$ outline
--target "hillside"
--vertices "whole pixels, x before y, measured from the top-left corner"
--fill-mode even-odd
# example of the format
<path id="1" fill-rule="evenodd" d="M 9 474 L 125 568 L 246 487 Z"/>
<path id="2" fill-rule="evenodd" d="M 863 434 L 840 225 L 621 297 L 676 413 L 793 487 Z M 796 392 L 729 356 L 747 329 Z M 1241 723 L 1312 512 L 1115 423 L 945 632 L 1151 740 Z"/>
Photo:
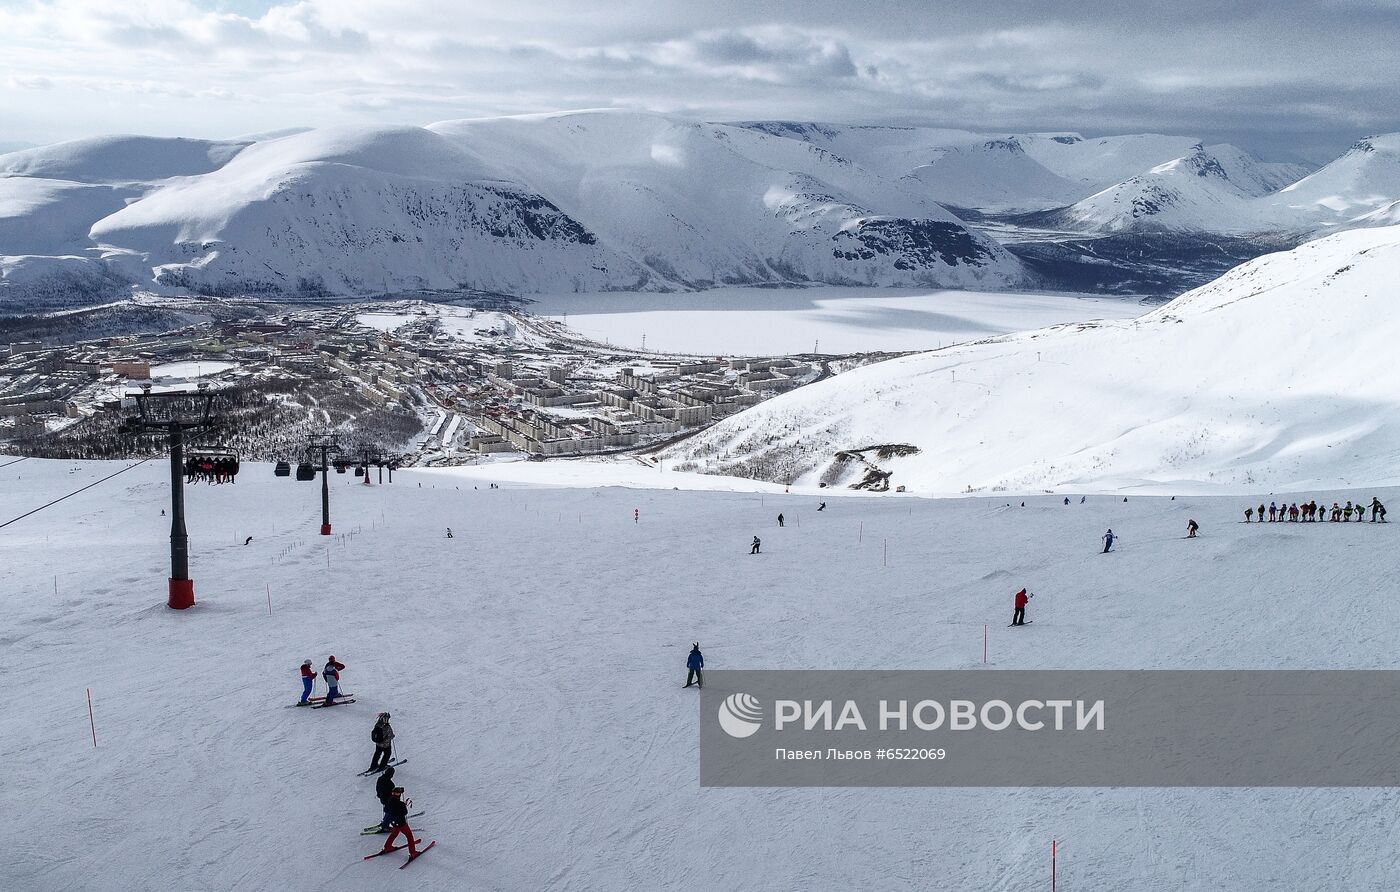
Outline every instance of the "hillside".
<path id="1" fill-rule="evenodd" d="M 1060 326 L 874 364 L 774 399 L 666 452 L 671 466 L 752 475 L 762 479 L 843 484 L 860 479 L 867 467 L 860 458 L 839 460 L 835 453 L 887 444 L 917 447 L 917 454 L 870 459 L 897 484 L 922 492 L 1059 490 L 1079 487 L 1168 489 L 1338 486 L 1400 482 L 1400 384 L 1376 371 L 1369 358 L 1383 356 L 1400 337 L 1392 287 L 1400 270 L 1400 226 L 1342 233 L 1252 261 L 1136 320 Z"/>

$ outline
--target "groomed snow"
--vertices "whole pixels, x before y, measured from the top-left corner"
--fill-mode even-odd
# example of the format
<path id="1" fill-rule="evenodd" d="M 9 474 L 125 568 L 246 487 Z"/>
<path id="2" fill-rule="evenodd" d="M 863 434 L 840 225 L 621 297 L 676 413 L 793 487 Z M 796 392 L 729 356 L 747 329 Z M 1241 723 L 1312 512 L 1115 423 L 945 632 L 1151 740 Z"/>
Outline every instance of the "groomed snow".
<path id="1" fill-rule="evenodd" d="M 627 347 L 648 349 L 692 354 L 771 355 L 819 352 L 831 354 L 925 350 L 1031 328 L 1094 319 L 1120 319 L 1138 316 L 1146 309 L 1134 300 L 1048 293 L 939 291 L 901 289 L 820 287 L 805 289 L 718 288 L 704 292 L 660 295 L 632 293 L 550 295 L 538 297 L 529 311 L 566 322 L 570 328 L 591 339 Z"/>
<path id="2" fill-rule="evenodd" d="M 0 593 L 6 708 L 0 742 L 10 759 L 0 802 L 10 821 L 0 887 L 27 890 L 194 890 L 731 889 L 1045 889 L 1053 837 L 1063 889 L 1384 889 L 1400 887 L 1393 852 L 1400 793 L 1376 789 L 801 789 L 701 789 L 698 785 L 696 692 L 680 689 L 687 643 L 701 641 L 709 668 L 980 668 L 985 623 L 990 625 L 990 668 L 1390 668 L 1400 635 L 1375 574 L 1392 563 L 1396 525 L 1241 525 L 1235 498 L 1027 500 L 832 499 L 820 515 L 811 496 L 658 490 L 489 488 L 446 473 L 401 471 L 387 487 L 336 480 L 331 502 L 337 537 L 320 538 L 317 486 L 273 477 L 270 466 L 247 464 L 237 484 L 188 488 L 197 607 L 178 614 L 165 608 L 167 469 L 154 461 L 0 531 L 7 580 Z M 372 716 L 389 709 L 406 763 L 395 777 L 426 815 L 414 822 L 438 846 L 400 875 L 400 856 L 363 862 L 380 840 L 355 834 L 380 816 L 371 781 L 353 776 L 369 762 Z M 125 466 L 28 460 L 0 469 L 0 516 L 5 520 Z M 281 708 L 298 696 L 297 665 L 335 654 L 359 702 L 330 712 Z M 1037 593 L 1026 629 L 1008 630 L 1012 591 L 1025 584 Z M 1122 535 L 1119 554 L 1096 555 L 1097 536 L 1109 525 Z M 92 688 L 98 747 L 89 732 L 85 689 Z M 1188 516 L 1202 523 L 1202 539 L 1181 540 Z M 764 555 L 746 555 L 750 535 L 763 536 Z M 1365 491 L 1322 493 L 1322 499 L 1370 498 Z"/>

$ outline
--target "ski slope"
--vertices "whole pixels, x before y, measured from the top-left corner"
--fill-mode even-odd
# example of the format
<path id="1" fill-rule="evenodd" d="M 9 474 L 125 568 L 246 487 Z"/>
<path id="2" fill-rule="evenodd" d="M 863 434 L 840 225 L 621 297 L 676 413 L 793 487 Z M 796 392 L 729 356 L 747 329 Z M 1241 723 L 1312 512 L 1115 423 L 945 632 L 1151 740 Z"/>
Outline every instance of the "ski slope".
<path id="1" fill-rule="evenodd" d="M 681 690 L 687 644 L 700 640 L 709 668 L 980 668 L 983 624 L 991 626 L 989 668 L 1390 668 L 1400 640 L 1377 570 L 1391 565 L 1397 525 L 1240 525 L 1239 508 L 1258 499 L 1097 497 L 1065 507 L 1059 499 L 832 497 L 819 515 L 813 493 L 486 486 L 491 469 L 396 473 L 392 487 L 336 481 L 331 498 L 336 537 L 320 538 L 317 487 L 274 477 L 268 465 L 247 464 L 236 485 L 188 487 L 196 609 L 176 614 L 163 606 L 167 561 L 166 468 L 152 461 L 2 530 L 0 669 L 7 693 L 0 745 L 11 756 L 0 802 L 10 819 L 0 888 L 31 890 L 271 890 L 920 889 L 1016 890 L 1048 886 L 1050 839 L 1058 840 L 1062 889 L 1388 889 L 1400 884 L 1391 844 L 1400 832 L 1400 795 L 1388 789 L 1259 790 L 699 789 L 695 690 Z M 373 715 L 391 710 L 403 765 L 395 778 L 427 814 L 414 822 L 437 847 L 399 874 L 400 855 L 362 862 L 378 841 L 356 832 L 380 817 L 371 781 L 353 776 L 368 764 Z M 125 466 L 29 460 L 0 468 L 0 522 Z M 298 696 L 297 665 L 335 654 L 359 702 L 328 712 L 282 708 Z M 1012 592 L 1024 584 L 1037 593 L 1026 629 L 1008 629 Z M 1119 554 L 1098 556 L 1096 538 L 1109 525 L 1122 536 Z M 1188 516 L 1202 523 L 1201 540 L 1181 540 Z M 1319 493 L 1321 501 L 1371 497 L 1368 491 Z M 91 688 L 98 746 L 90 738 L 85 689 Z M 763 555 L 746 555 L 750 535 L 763 536 Z"/>

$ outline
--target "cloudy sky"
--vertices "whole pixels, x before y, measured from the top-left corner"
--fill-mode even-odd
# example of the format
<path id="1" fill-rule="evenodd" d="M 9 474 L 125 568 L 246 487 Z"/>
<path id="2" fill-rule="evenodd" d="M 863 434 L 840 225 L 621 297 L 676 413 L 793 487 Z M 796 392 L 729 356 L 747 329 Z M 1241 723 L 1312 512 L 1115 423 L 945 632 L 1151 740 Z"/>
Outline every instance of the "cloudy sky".
<path id="1" fill-rule="evenodd" d="M 1326 160 L 1361 135 L 1400 130 L 1400 0 L 963 0 L 794 0 L 768 3 L 738 0 L 0 0 L 0 144 L 45 142 L 111 132 L 218 137 L 335 123 L 427 123 L 443 119 L 605 106 L 642 108 L 721 120 L 772 118 L 858 122 L 926 123 L 988 131 L 1075 130 L 1088 134 L 1157 131 L 1235 142 L 1270 158 Z"/>

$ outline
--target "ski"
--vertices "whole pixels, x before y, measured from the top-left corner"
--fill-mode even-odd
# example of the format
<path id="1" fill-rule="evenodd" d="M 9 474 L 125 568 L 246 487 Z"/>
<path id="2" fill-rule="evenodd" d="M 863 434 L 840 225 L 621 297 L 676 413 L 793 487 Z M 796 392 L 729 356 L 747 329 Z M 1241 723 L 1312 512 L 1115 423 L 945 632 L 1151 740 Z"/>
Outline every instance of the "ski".
<path id="1" fill-rule="evenodd" d="M 415 854 L 411 854 L 407 861 L 398 868 L 401 870 L 405 868 L 420 856 L 435 845 L 436 841 L 434 840 L 420 850 Z"/>
<path id="2" fill-rule="evenodd" d="M 393 767 L 404 764 L 409 760 L 405 758 L 393 760 L 385 766 L 367 770 L 359 773 L 358 776 L 364 777 L 380 773 L 387 767 Z"/>
<path id="3" fill-rule="evenodd" d="M 408 843 L 406 843 L 381 850 L 370 855 L 364 856 L 362 860 L 367 860 L 391 853 L 407 847 Z"/>
<path id="4" fill-rule="evenodd" d="M 333 703 L 329 704 L 331 706 L 337 706 L 357 702 L 352 698 L 348 699 L 341 699 L 337 700 Z M 315 709 L 325 708 L 328 705 L 325 703 L 319 703 L 311 706 L 310 708 Z"/>
<path id="5" fill-rule="evenodd" d="M 305 706 L 312 706 L 324 700 L 324 696 L 311 697 L 306 701 L 287 705 L 286 708 L 295 708 Z M 354 694 L 341 694 L 339 698 L 353 698 Z"/>
<path id="6" fill-rule="evenodd" d="M 375 832 L 379 832 L 379 825 L 377 824 L 364 828 L 361 833 Z M 408 815 L 407 817 L 410 818 L 420 816 L 425 813 L 425 810 L 419 810 Z M 388 832 L 387 830 L 381 832 Z"/>
<path id="7" fill-rule="evenodd" d="M 1035 621 L 1032 620 L 1027 620 L 1019 625 L 1024 625 L 1031 624 Z M 1008 627 L 1013 627 L 1019 624 L 1013 623 L 1008 625 Z"/>

